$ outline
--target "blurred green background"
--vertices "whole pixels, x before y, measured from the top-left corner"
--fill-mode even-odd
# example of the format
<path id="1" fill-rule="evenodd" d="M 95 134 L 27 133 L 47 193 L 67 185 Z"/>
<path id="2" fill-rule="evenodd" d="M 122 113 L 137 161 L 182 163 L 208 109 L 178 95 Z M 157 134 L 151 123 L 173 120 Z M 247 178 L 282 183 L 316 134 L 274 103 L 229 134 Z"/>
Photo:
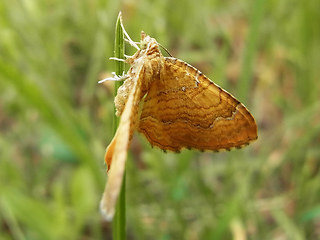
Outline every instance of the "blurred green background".
<path id="1" fill-rule="evenodd" d="M 105 148 L 112 138 L 113 98 L 112 86 L 98 85 L 97 81 L 114 71 L 114 62 L 107 60 L 113 55 L 115 22 L 118 12 L 122 11 L 124 24 L 129 35 L 138 42 L 141 29 L 154 37 L 175 56 L 193 65 L 244 103 L 256 118 L 259 129 L 259 139 L 245 149 L 215 154 L 184 150 L 181 154 L 167 153 L 152 148 L 143 137 L 135 134 L 127 162 L 127 227 L 128 239 L 235 239 L 239 240 L 252 239 L 320 239 L 320 66 L 320 0 L 301 1 L 297 0 L 268 1 L 258 0 L 243 1 L 191 0 L 179 1 L 157 0 L 122 1 L 106 0 L 50 0 L 44 1 L 28 0 L 1 0 L 0 8 L 0 239 L 111 239 L 111 224 L 102 220 L 98 208 L 106 177 L 103 159 Z M 134 49 L 127 45 L 126 54 L 134 54 Z"/>

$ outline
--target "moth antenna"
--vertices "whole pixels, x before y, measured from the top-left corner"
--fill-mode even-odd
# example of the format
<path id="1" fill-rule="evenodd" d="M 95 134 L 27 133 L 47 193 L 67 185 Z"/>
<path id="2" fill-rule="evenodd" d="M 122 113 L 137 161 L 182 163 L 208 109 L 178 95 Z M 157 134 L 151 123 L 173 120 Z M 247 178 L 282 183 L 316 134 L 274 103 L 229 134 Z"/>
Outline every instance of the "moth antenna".
<path id="1" fill-rule="evenodd" d="M 167 49 L 159 43 L 158 43 L 160 47 L 164 50 L 165 50 L 166 53 L 171 57 L 173 57 Z"/>
<path id="2" fill-rule="evenodd" d="M 125 38 L 124 40 L 129 43 L 131 43 L 131 42 L 129 39 Z M 132 41 L 134 43 L 138 45 L 141 43 L 139 42 Z"/>
<path id="3" fill-rule="evenodd" d="M 121 23 L 121 27 L 123 31 L 123 32 L 127 39 L 124 40 L 127 41 L 130 45 L 134 47 L 138 50 L 140 50 L 140 49 L 137 45 L 130 37 L 126 31 L 122 23 L 122 20 Z"/>

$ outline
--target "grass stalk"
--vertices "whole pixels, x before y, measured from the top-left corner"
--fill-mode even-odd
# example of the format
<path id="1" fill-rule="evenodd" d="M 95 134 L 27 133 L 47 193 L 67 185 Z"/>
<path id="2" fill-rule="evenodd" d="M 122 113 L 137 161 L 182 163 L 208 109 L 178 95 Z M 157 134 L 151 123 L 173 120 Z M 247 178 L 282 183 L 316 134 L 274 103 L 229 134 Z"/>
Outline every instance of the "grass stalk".
<path id="1" fill-rule="evenodd" d="M 116 209 L 112 227 L 113 233 L 113 240 L 121 240 L 126 239 L 126 216 L 125 193 L 125 174 L 124 172 L 121 190 L 116 207 Z M 122 23 L 121 12 L 120 12 L 117 19 L 116 23 L 115 34 L 115 40 L 114 57 L 121 59 L 124 59 L 124 36 L 122 27 Z M 115 73 L 118 75 L 122 75 L 124 68 L 124 62 L 119 61 L 115 61 Z M 114 114 L 113 125 L 113 133 L 115 133 L 118 127 L 119 122 L 119 118 Z M 115 81 L 114 96 L 116 96 L 118 88 L 121 86 L 122 82 L 120 81 Z"/>

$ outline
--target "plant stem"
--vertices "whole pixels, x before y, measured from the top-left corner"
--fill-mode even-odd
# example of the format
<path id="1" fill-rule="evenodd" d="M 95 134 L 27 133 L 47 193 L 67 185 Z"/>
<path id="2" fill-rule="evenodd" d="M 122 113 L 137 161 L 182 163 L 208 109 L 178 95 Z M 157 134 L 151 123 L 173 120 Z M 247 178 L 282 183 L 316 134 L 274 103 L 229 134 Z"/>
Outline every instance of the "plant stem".
<path id="1" fill-rule="evenodd" d="M 113 232 L 113 240 L 122 240 L 126 239 L 126 221 L 125 188 L 125 183 L 126 181 L 125 172 L 124 172 L 121 190 L 116 207 L 115 215 L 113 220 L 113 224 L 112 228 Z M 115 35 L 115 40 L 114 57 L 121 59 L 124 59 L 124 37 L 123 33 L 122 24 L 121 12 L 120 11 L 116 22 Z M 116 67 L 115 65 L 117 75 L 122 75 L 124 68 L 124 62 L 119 61 L 115 61 Z M 115 133 L 118 127 L 119 122 L 119 118 L 114 114 L 113 125 L 113 133 Z M 114 94 L 116 96 L 118 88 L 121 86 L 122 82 L 120 81 L 115 81 Z"/>

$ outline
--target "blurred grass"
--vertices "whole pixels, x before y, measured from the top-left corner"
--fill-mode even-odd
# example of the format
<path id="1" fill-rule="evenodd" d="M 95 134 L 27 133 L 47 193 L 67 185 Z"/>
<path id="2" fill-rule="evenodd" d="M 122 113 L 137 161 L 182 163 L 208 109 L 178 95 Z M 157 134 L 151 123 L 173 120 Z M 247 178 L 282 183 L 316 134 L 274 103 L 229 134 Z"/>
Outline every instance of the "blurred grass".
<path id="1" fill-rule="evenodd" d="M 255 116 L 259 126 L 259 140 L 243 150 L 219 154 L 184 151 L 180 154 L 167 153 L 151 148 L 143 137 L 135 136 L 127 163 L 127 226 L 129 239 L 239 239 L 243 236 L 247 239 L 320 239 L 320 147 L 320 81 L 320 54 L 319 1 L 315 0 L 304 2 L 296 0 L 272 1 L 186 1 L 182 4 L 175 1 L 101 1 L 14 1 L 0 1 L 0 239 L 111 239 L 111 225 L 102 221 L 97 207 L 104 187 L 105 169 L 103 162 L 104 149 L 112 137 L 113 100 L 111 88 L 96 84 L 102 75 L 114 71 L 114 63 L 106 58 L 113 56 L 114 26 L 118 11 L 122 10 L 126 29 L 133 39 L 138 40 L 141 29 L 154 37 L 174 55 L 194 65 L 217 83 L 242 100 Z M 135 50 L 128 45 L 126 52 L 131 55 Z"/>

